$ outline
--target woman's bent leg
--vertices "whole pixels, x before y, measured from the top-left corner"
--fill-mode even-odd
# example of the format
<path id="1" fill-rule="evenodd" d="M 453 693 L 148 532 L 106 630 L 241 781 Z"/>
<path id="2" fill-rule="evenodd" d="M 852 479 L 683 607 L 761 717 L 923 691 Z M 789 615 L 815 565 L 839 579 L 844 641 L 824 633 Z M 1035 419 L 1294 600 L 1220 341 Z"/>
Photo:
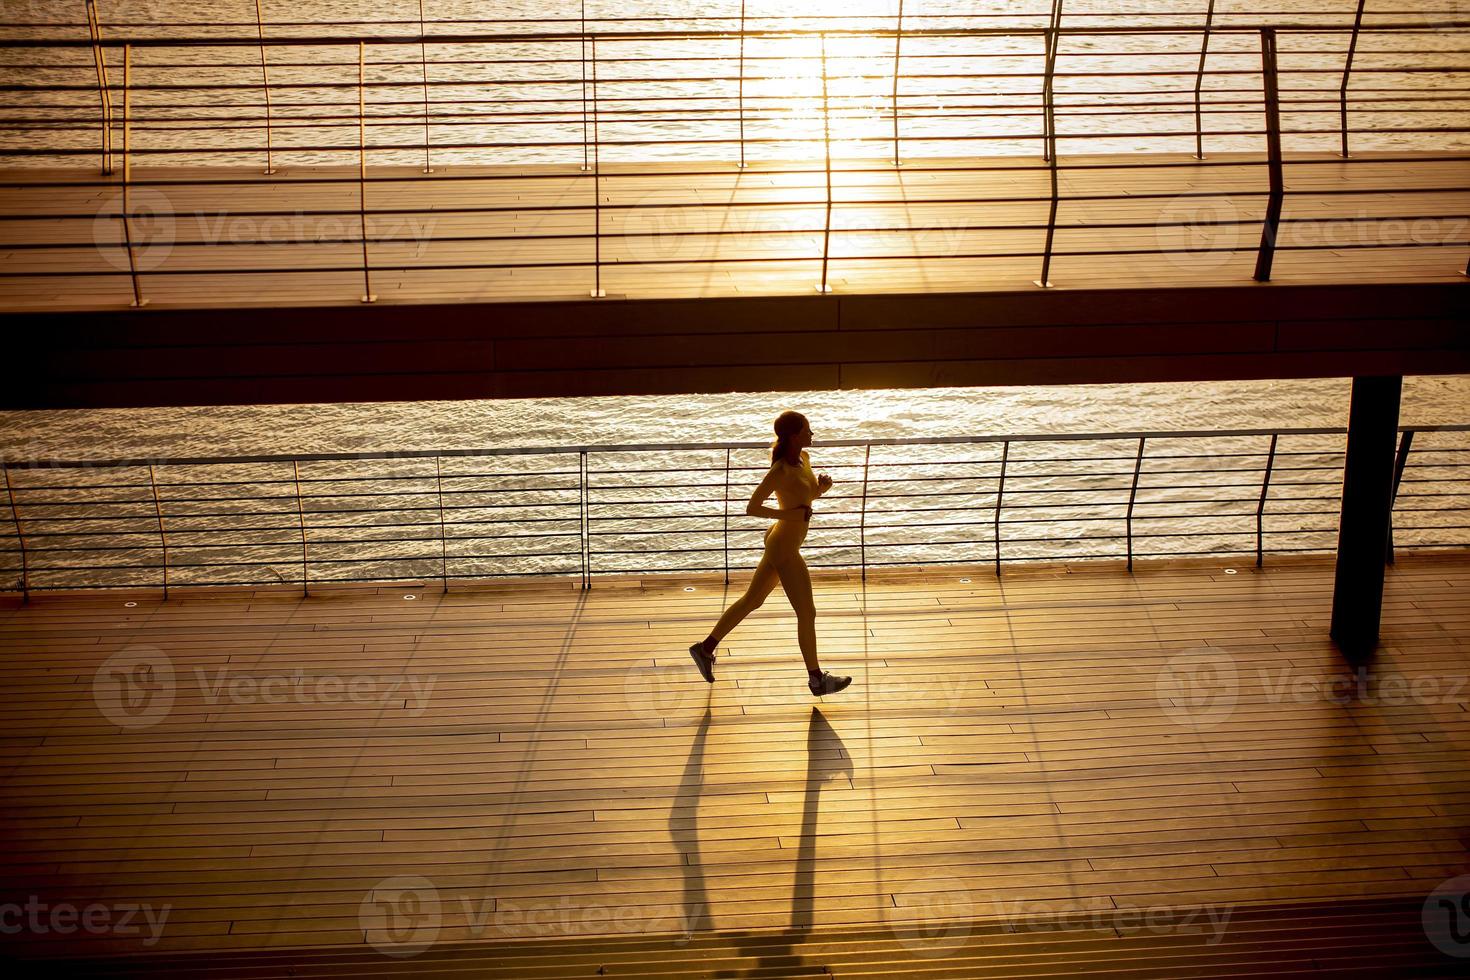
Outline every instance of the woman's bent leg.
<path id="1" fill-rule="evenodd" d="M 780 581 L 796 614 L 798 622 L 798 641 L 805 665 L 809 671 L 820 671 L 820 665 L 816 649 L 815 620 L 816 613 L 809 571 L 803 558 L 799 554 L 779 564 L 777 569 Z"/>
<path id="2" fill-rule="evenodd" d="M 742 621 L 748 614 L 761 606 L 778 581 L 778 574 L 768 551 L 760 561 L 745 593 L 724 612 L 710 634 L 710 650 Z"/>

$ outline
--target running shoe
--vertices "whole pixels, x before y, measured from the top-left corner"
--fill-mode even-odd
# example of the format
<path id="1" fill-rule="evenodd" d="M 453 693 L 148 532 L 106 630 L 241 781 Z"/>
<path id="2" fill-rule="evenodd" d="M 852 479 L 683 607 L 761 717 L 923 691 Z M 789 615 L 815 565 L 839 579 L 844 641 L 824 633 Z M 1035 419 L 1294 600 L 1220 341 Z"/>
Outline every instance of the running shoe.
<path id="1" fill-rule="evenodd" d="M 852 678 L 848 676 L 838 676 L 824 671 L 818 679 L 809 679 L 809 689 L 814 696 L 838 693 L 850 685 Z"/>
<path id="2" fill-rule="evenodd" d="M 713 655 L 704 653 L 702 640 L 692 645 L 689 649 L 689 653 L 696 664 L 703 679 L 710 683 L 714 681 L 713 669 L 714 661 Z"/>

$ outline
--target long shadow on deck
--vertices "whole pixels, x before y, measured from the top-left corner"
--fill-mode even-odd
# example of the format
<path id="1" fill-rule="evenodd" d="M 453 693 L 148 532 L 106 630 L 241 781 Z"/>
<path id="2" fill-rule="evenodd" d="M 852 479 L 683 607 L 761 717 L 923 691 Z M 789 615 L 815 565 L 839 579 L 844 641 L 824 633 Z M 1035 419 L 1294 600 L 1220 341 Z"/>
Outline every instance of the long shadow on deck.
<path id="1" fill-rule="evenodd" d="M 769 933 L 732 932 L 723 935 L 741 955 L 755 957 L 752 966 L 742 971 L 720 970 L 710 975 L 719 978 L 764 978 L 829 975 L 824 965 L 805 963 L 795 949 L 812 934 L 815 918 L 816 839 L 819 822 L 821 789 L 827 781 L 837 776 L 852 776 L 853 764 L 841 739 L 815 705 L 809 716 L 806 742 L 807 770 L 805 779 L 802 817 L 793 886 L 790 929 L 778 938 Z M 711 709 L 707 707 L 692 743 L 669 822 L 671 836 L 683 859 L 684 930 L 687 937 L 715 928 L 716 912 L 710 905 L 700 858 L 697 807 L 703 787 L 703 760 L 712 719 Z M 688 826 L 680 827 L 683 812 L 688 811 Z"/>

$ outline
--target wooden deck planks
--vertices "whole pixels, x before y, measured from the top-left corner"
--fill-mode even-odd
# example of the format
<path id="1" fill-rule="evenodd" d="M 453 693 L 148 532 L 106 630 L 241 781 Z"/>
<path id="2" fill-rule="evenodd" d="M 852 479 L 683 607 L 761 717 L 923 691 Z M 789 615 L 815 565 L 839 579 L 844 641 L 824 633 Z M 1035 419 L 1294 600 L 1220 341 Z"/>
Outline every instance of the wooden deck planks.
<path id="1" fill-rule="evenodd" d="M 50 902 L 149 902 L 172 910 L 156 947 L 119 934 L 20 936 L 18 948 L 48 954 L 392 945 L 361 907 L 387 878 L 426 878 L 440 904 L 438 942 L 717 930 L 874 929 L 992 920 L 1021 911 L 1105 910 L 1417 896 L 1470 869 L 1465 824 L 1470 795 L 1462 758 L 1470 736 L 1470 561 L 1461 554 L 1403 556 L 1387 573 L 1382 654 L 1363 691 L 1325 637 L 1333 571 L 1329 560 L 1285 560 L 1227 575 L 1219 562 L 1149 562 L 1132 575 L 1104 565 L 1021 568 L 996 580 L 988 568 L 817 574 L 818 632 L 826 666 L 855 674 L 853 689 L 815 705 L 804 689 L 791 614 L 778 593 L 726 640 L 713 688 L 698 679 L 682 650 L 743 587 L 702 576 L 612 580 L 586 593 L 559 583 L 494 583 L 441 594 L 436 587 L 344 588 L 313 598 L 244 590 L 157 596 L 62 595 L 0 605 L 8 759 L 0 881 Z M 174 672 L 166 713 L 128 716 L 97 673 L 111 656 L 155 657 L 154 682 Z"/>

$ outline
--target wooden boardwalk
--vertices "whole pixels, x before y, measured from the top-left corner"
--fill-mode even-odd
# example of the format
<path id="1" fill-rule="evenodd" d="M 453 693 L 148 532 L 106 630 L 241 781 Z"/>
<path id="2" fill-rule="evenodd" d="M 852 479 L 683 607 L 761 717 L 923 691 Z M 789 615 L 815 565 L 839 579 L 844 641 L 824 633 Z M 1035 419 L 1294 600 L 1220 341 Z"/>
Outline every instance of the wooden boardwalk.
<path id="1" fill-rule="evenodd" d="M 540 960 L 485 962 L 474 976 L 591 976 L 617 962 L 679 961 L 661 975 L 802 976 L 853 951 L 856 935 L 890 959 L 870 976 L 932 967 L 931 976 L 1017 975 L 1019 968 L 967 966 L 966 952 L 1039 938 L 1027 923 L 1048 922 L 1050 943 L 1177 941 L 1188 912 L 1193 936 L 1235 918 L 1225 950 L 1272 963 L 1295 948 L 1312 970 L 1354 943 L 1411 944 L 1418 901 L 1446 880 L 1469 872 L 1470 556 L 1405 554 L 1386 574 L 1382 652 L 1363 688 L 1326 639 L 1332 561 L 1271 559 L 1264 569 L 1205 561 L 1018 568 L 997 580 L 987 567 L 817 576 L 818 635 L 826 667 L 856 676 L 850 691 L 815 703 L 805 689 L 790 610 L 779 591 L 726 640 L 712 688 L 699 680 L 685 651 L 745 584 L 704 577 L 601 581 L 589 592 L 552 582 L 486 584 L 443 595 L 436 585 L 346 589 L 305 598 L 281 592 L 54 596 L 0 605 L 6 757 L 4 890 L 48 908 L 102 906 L 97 930 L 30 929 L 6 938 L 10 951 L 41 955 L 253 951 L 336 946 L 363 970 L 391 974 L 415 954 L 472 942 L 525 939 Z M 1355 901 L 1403 901 L 1396 925 L 1350 916 Z M 1302 907 L 1297 925 L 1261 939 L 1262 908 Z M 142 914 L 130 933 L 108 924 L 126 904 L 168 914 L 155 934 Z M 1137 924 L 1147 908 L 1161 916 L 1146 937 Z"/>
<path id="2" fill-rule="evenodd" d="M 380 303 L 491 302 L 585 298 L 599 281 L 609 299 L 810 294 L 821 279 L 827 216 L 826 176 L 820 166 L 793 173 L 716 163 L 687 164 L 603 166 L 597 176 L 566 168 L 445 167 L 428 176 L 413 168 L 372 168 L 366 194 L 371 289 Z M 191 307 L 359 303 L 363 290 L 357 169 L 290 169 L 269 178 L 252 169 L 133 169 L 133 231 L 143 294 L 154 306 Z M 1047 168 L 1033 158 L 915 160 L 898 169 L 849 162 L 833 176 L 828 282 L 836 293 L 949 292 L 1032 289 L 1041 269 L 1051 191 Z M 1171 166 L 1128 170 L 1139 154 L 1064 158 L 1051 281 L 1058 288 L 1250 285 L 1267 201 L 1267 172 L 1260 155 L 1223 154 L 1206 159 L 1159 154 L 1149 160 Z M 1272 279 L 1274 283 L 1460 282 L 1470 253 L 1470 178 L 1464 160 L 1426 160 L 1423 154 L 1297 154 L 1287 160 L 1284 221 Z M 97 181 L 94 171 L 9 171 L 0 190 L 1 310 L 118 308 L 133 299 L 119 219 L 121 186 L 35 188 L 34 181 Z M 26 248 L 37 243 L 66 244 L 60 249 Z M 431 265 L 494 267 L 434 270 Z"/>

